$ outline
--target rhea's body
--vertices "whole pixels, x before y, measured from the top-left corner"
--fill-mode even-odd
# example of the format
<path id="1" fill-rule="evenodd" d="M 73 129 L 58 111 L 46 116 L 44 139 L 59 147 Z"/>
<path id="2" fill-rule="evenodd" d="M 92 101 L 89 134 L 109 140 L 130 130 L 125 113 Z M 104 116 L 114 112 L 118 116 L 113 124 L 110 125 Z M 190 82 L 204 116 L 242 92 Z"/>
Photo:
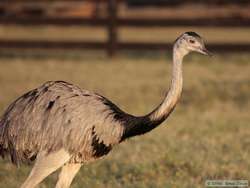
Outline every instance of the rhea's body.
<path id="1" fill-rule="evenodd" d="M 48 82 L 41 86 L 23 95 L 11 104 L 0 119 L 0 155 L 4 156 L 7 155 L 11 156 L 12 162 L 18 165 L 21 162 L 28 162 L 36 160 L 33 168 L 29 176 L 22 185 L 22 188 L 30 188 L 34 187 L 50 174 L 62 166 L 62 168 L 56 188 L 69 187 L 74 177 L 79 170 L 82 164 L 98 159 L 109 153 L 115 145 L 130 137 L 140 135 L 148 132 L 155 128 L 159 125 L 168 117 L 175 107 L 181 95 L 183 79 L 182 76 L 182 63 L 183 57 L 193 50 L 203 54 L 207 54 L 203 41 L 199 35 L 193 32 L 186 32 L 178 38 L 174 45 L 173 52 L 173 61 L 172 76 L 170 88 L 162 102 L 150 113 L 139 117 L 128 114 L 121 110 L 109 100 L 102 96 L 62 81 Z"/>
<path id="2" fill-rule="evenodd" d="M 63 148 L 71 155 L 70 161 L 80 163 L 92 161 L 107 154 L 112 148 L 116 144 L 122 141 L 125 127 L 122 124 L 122 119 L 133 118 L 133 116 L 126 114 L 104 97 L 89 91 L 81 89 L 71 84 L 61 81 L 56 81 L 46 83 L 40 87 L 25 94 L 10 105 L 1 120 L 0 127 L 3 140 L 5 141 L 2 148 L 8 148 L 13 162 L 18 164 L 21 161 L 28 161 L 34 159 L 38 152 L 42 150 L 46 150 L 51 152 Z M 91 114 L 88 116 L 80 116 L 83 114 Z M 19 105 L 19 109 L 14 107 Z"/>

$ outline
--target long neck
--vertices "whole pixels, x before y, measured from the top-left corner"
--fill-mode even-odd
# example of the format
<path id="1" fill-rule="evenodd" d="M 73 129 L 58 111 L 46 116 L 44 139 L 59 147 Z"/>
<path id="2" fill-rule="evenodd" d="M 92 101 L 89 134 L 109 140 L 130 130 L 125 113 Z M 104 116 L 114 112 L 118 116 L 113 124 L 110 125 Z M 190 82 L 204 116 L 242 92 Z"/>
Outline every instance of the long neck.
<path id="1" fill-rule="evenodd" d="M 172 80 L 171 81 L 170 88 L 166 95 L 165 99 L 150 113 L 144 116 L 131 118 L 128 118 L 128 120 L 125 127 L 126 127 L 122 139 L 123 140 L 130 137 L 143 134 L 150 131 L 162 123 L 169 115 L 173 110 L 177 103 L 180 97 L 182 90 L 183 81 L 182 74 L 182 62 L 183 58 L 186 53 L 181 51 L 176 47 L 174 47 L 173 54 Z"/>
<path id="2" fill-rule="evenodd" d="M 169 91 L 167 93 L 165 98 L 160 105 L 149 114 L 147 115 L 146 116 L 150 122 L 150 124 L 157 125 L 164 121 L 173 110 L 177 103 L 181 95 L 183 83 L 182 68 L 182 64 L 183 56 L 175 47 L 174 49 L 173 58 L 172 77 Z"/>

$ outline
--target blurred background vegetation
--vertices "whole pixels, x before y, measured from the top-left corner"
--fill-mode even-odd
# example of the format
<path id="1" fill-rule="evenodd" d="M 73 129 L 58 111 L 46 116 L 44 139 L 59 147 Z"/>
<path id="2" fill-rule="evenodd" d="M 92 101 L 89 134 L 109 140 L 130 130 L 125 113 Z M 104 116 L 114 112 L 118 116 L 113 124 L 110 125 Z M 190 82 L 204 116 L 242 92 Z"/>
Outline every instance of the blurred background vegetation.
<path id="1" fill-rule="evenodd" d="M 123 26 L 115 28 L 115 42 L 127 43 L 170 44 L 156 49 L 120 49 L 118 45 L 109 40 L 110 35 L 114 31 L 105 25 L 94 25 L 90 22 L 108 16 L 107 1 L 45 1 L 36 3 L 25 0 L 17 1 L 8 5 L 3 1 L 0 7 L 0 111 L 2 113 L 13 100 L 25 92 L 38 86 L 49 80 L 64 80 L 106 96 L 126 111 L 132 114 L 140 115 L 148 113 L 161 101 L 170 84 L 171 60 L 172 52 L 169 46 L 181 33 L 191 30 L 200 34 L 204 37 L 210 51 L 215 55 L 211 58 L 193 54 L 184 59 L 184 87 L 182 97 L 177 107 L 167 121 L 147 135 L 133 138 L 117 147 L 106 158 L 95 163 L 83 166 L 74 181 L 72 187 L 83 187 L 100 188 L 104 187 L 131 188 L 139 188 L 158 187 L 162 188 L 205 187 L 205 181 L 209 179 L 227 180 L 238 179 L 250 180 L 250 131 L 249 126 L 250 118 L 249 114 L 250 104 L 250 61 L 249 46 L 250 42 L 249 11 L 250 6 L 248 1 L 211 0 L 207 1 L 163 1 L 122 1 L 118 6 L 117 17 L 134 19 L 143 18 L 154 19 L 207 20 L 228 20 L 231 24 L 224 26 L 214 25 L 208 22 L 208 26 L 193 25 L 153 26 L 138 27 L 134 24 L 131 28 Z M 29 173 L 31 166 L 22 166 L 18 170 L 6 159 L 0 161 L 0 187 L 14 188 L 20 186 Z M 48 21 L 54 18 L 61 20 L 90 19 L 89 24 L 35 24 L 44 19 Z M 67 42 L 80 42 L 83 41 L 92 41 L 103 44 L 95 50 L 92 45 L 83 47 L 73 46 L 60 48 L 60 44 Z M 42 183 L 40 187 L 53 187 L 55 183 L 58 173 L 56 172 Z M 244 44 L 246 48 L 226 50 L 222 48 L 213 48 L 212 44 L 222 44 L 226 46 Z M 53 42 L 59 42 L 56 48 L 49 46 L 39 46 L 37 41 L 46 41 L 53 46 Z M 106 48 L 116 48 L 112 57 L 106 55 Z M 36 44 L 34 49 L 32 44 Z"/>

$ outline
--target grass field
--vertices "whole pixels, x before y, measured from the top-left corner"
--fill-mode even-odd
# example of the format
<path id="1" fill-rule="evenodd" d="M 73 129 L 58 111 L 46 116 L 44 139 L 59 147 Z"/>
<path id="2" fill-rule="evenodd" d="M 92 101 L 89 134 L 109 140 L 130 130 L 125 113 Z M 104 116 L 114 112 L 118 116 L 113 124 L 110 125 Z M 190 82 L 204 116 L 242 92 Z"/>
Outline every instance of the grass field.
<path id="1" fill-rule="evenodd" d="M 206 179 L 245 179 L 250 181 L 250 63 L 250 54 L 215 54 L 214 58 L 209 58 L 195 54 L 186 58 L 184 64 L 184 88 L 181 100 L 172 115 L 158 128 L 146 135 L 130 139 L 114 149 L 106 158 L 97 162 L 83 167 L 74 180 L 72 187 L 103 188 L 184 188 L 203 187 Z M 108 59 L 101 53 L 87 52 L 83 54 L 77 52 L 72 55 L 62 52 L 56 52 L 56 56 L 50 55 L 46 57 L 37 55 L 27 57 L 24 52 L 19 52 L 19 55 L 2 55 L 0 62 L 0 112 L 2 113 L 9 103 L 24 92 L 40 85 L 48 80 L 64 80 L 97 92 L 111 99 L 123 109 L 132 114 L 144 114 L 150 111 L 160 102 L 168 88 L 170 80 L 171 59 L 169 54 L 137 53 L 123 53 L 112 59 Z M 14 188 L 21 184 L 27 176 L 31 167 L 23 166 L 18 170 L 6 160 L 0 160 L 0 188 Z M 57 177 L 56 172 L 42 183 L 40 187 L 53 187 Z"/>

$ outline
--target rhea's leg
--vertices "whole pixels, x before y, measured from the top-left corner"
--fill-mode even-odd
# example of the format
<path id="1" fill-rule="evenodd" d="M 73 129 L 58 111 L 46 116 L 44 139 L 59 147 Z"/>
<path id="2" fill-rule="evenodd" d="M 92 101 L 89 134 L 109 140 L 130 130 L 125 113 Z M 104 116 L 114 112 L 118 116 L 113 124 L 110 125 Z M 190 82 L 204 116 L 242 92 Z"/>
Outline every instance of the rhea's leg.
<path id="1" fill-rule="evenodd" d="M 60 150 L 52 153 L 48 153 L 43 151 L 38 154 L 36 161 L 32 170 L 28 177 L 25 181 L 21 187 L 22 188 L 33 188 L 37 185 L 45 178 L 50 174 L 66 163 L 70 158 L 70 157 L 69 153 L 62 149 Z"/>
<path id="2" fill-rule="evenodd" d="M 79 170 L 81 166 L 81 164 L 79 163 L 68 163 L 66 164 L 62 167 L 62 168 L 61 172 L 59 176 L 59 179 L 56 185 L 56 188 L 66 188 L 70 187 L 70 185 L 73 180 L 75 176 Z"/>

